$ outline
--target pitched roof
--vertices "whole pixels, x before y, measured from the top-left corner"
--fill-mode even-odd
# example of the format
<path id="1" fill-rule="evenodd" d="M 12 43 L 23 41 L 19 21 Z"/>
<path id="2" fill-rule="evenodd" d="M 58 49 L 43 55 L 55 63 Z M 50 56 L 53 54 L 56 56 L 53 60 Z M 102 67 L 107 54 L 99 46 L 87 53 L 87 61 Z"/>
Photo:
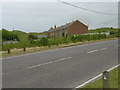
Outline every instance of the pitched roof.
<path id="1" fill-rule="evenodd" d="M 58 31 L 58 30 L 62 30 L 67 28 L 75 22 L 74 20 L 73 22 L 67 23 L 66 24 L 52 29 L 53 28 L 49 29 L 48 33 L 49 32 Z"/>

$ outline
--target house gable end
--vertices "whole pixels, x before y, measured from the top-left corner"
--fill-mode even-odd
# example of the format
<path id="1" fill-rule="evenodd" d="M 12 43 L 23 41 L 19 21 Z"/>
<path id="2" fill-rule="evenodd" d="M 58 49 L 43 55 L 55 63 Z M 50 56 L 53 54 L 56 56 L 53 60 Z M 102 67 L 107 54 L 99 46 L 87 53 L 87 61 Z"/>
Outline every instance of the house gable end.
<path id="1" fill-rule="evenodd" d="M 69 26 L 68 31 L 69 36 L 70 35 L 79 34 L 83 34 L 88 32 L 88 26 L 84 25 L 84 24 L 77 20 L 75 22 Z"/>

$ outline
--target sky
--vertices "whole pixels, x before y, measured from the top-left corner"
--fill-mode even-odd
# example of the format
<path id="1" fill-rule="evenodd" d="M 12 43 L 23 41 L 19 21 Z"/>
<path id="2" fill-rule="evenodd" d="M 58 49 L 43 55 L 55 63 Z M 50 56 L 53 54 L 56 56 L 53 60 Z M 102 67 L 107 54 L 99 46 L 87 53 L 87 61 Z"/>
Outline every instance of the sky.
<path id="1" fill-rule="evenodd" d="M 100 14 L 88 11 L 65 4 L 56 0 L 55 0 L 51 2 L 46 1 L 46 2 L 37 2 L 31 0 L 31 2 L 25 1 L 27 2 L 21 2 L 18 0 L 18 2 L 14 2 L 14 0 L 11 0 L 11 2 L 9 2 L 6 0 L 3 1 L 5 2 L 2 2 L 2 6 L 0 3 L 0 25 L 2 25 L 0 28 L 4 28 L 11 31 L 14 27 L 15 30 L 20 30 L 26 32 L 41 32 L 49 30 L 49 29 L 55 25 L 58 26 L 63 25 L 70 22 L 74 20 L 78 20 L 82 22 L 87 25 L 88 25 L 89 29 L 94 29 L 104 27 L 113 27 L 117 28 L 118 26 L 118 15 L 110 15 Z M 86 2 L 79 2 L 76 0 L 76 2 L 67 2 L 78 6 L 81 7 L 88 9 L 105 13 L 118 14 L 118 4 L 117 0 L 115 0 L 115 2 L 106 2 L 109 1 L 107 0 L 104 2 L 95 2 L 95 0 L 91 0 L 91 2 L 88 2 L 85 0 Z"/>

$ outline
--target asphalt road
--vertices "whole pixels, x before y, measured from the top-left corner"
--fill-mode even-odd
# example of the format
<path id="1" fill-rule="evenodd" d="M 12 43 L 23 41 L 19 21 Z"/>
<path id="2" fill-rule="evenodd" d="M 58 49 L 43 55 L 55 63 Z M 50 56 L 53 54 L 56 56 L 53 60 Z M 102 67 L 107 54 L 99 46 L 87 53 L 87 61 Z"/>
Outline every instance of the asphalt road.
<path id="1" fill-rule="evenodd" d="M 2 59 L 2 74 L 1 72 L 2 78 L 2 84 L 3 88 L 73 88 L 81 84 L 99 74 L 105 70 L 106 70 L 118 64 L 118 40 L 113 40 L 109 41 L 106 41 L 89 44 L 76 46 L 65 48 L 54 50 L 46 51 L 35 53 L 6 58 Z"/>

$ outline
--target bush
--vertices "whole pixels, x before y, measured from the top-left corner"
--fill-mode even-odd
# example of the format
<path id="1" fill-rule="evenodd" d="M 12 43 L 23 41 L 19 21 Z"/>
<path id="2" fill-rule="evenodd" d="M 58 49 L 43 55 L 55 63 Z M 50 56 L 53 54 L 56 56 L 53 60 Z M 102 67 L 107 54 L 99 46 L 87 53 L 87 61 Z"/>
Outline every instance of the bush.
<path id="1" fill-rule="evenodd" d="M 48 44 L 48 38 L 44 37 L 42 37 L 39 42 L 40 46 L 47 46 Z"/>
<path id="2" fill-rule="evenodd" d="M 112 31 L 111 30 L 110 35 L 114 34 L 118 34 L 118 32 Z"/>
<path id="3" fill-rule="evenodd" d="M 107 38 L 107 35 L 105 34 L 94 34 L 90 35 L 74 35 L 66 37 L 56 38 L 55 37 L 53 38 L 48 39 L 47 37 L 44 37 L 36 40 L 32 39 L 29 40 L 25 39 L 27 40 L 22 40 L 15 44 L 13 43 L 7 44 L 9 45 L 4 45 L 2 46 L 2 50 L 7 50 L 9 48 L 21 48 L 25 46 L 25 47 L 29 47 L 44 46 L 48 46 L 48 44 L 52 45 L 56 45 L 56 43 L 63 44 L 72 42 L 77 43 L 75 42 L 80 42 L 94 40 L 98 40 Z M 120 36 L 120 35 L 116 34 L 112 34 L 112 35 L 109 36 L 111 37 L 115 37 Z"/>
<path id="4" fill-rule="evenodd" d="M 31 39 L 38 39 L 38 37 L 34 35 L 29 35 L 28 37 L 29 41 Z"/>

